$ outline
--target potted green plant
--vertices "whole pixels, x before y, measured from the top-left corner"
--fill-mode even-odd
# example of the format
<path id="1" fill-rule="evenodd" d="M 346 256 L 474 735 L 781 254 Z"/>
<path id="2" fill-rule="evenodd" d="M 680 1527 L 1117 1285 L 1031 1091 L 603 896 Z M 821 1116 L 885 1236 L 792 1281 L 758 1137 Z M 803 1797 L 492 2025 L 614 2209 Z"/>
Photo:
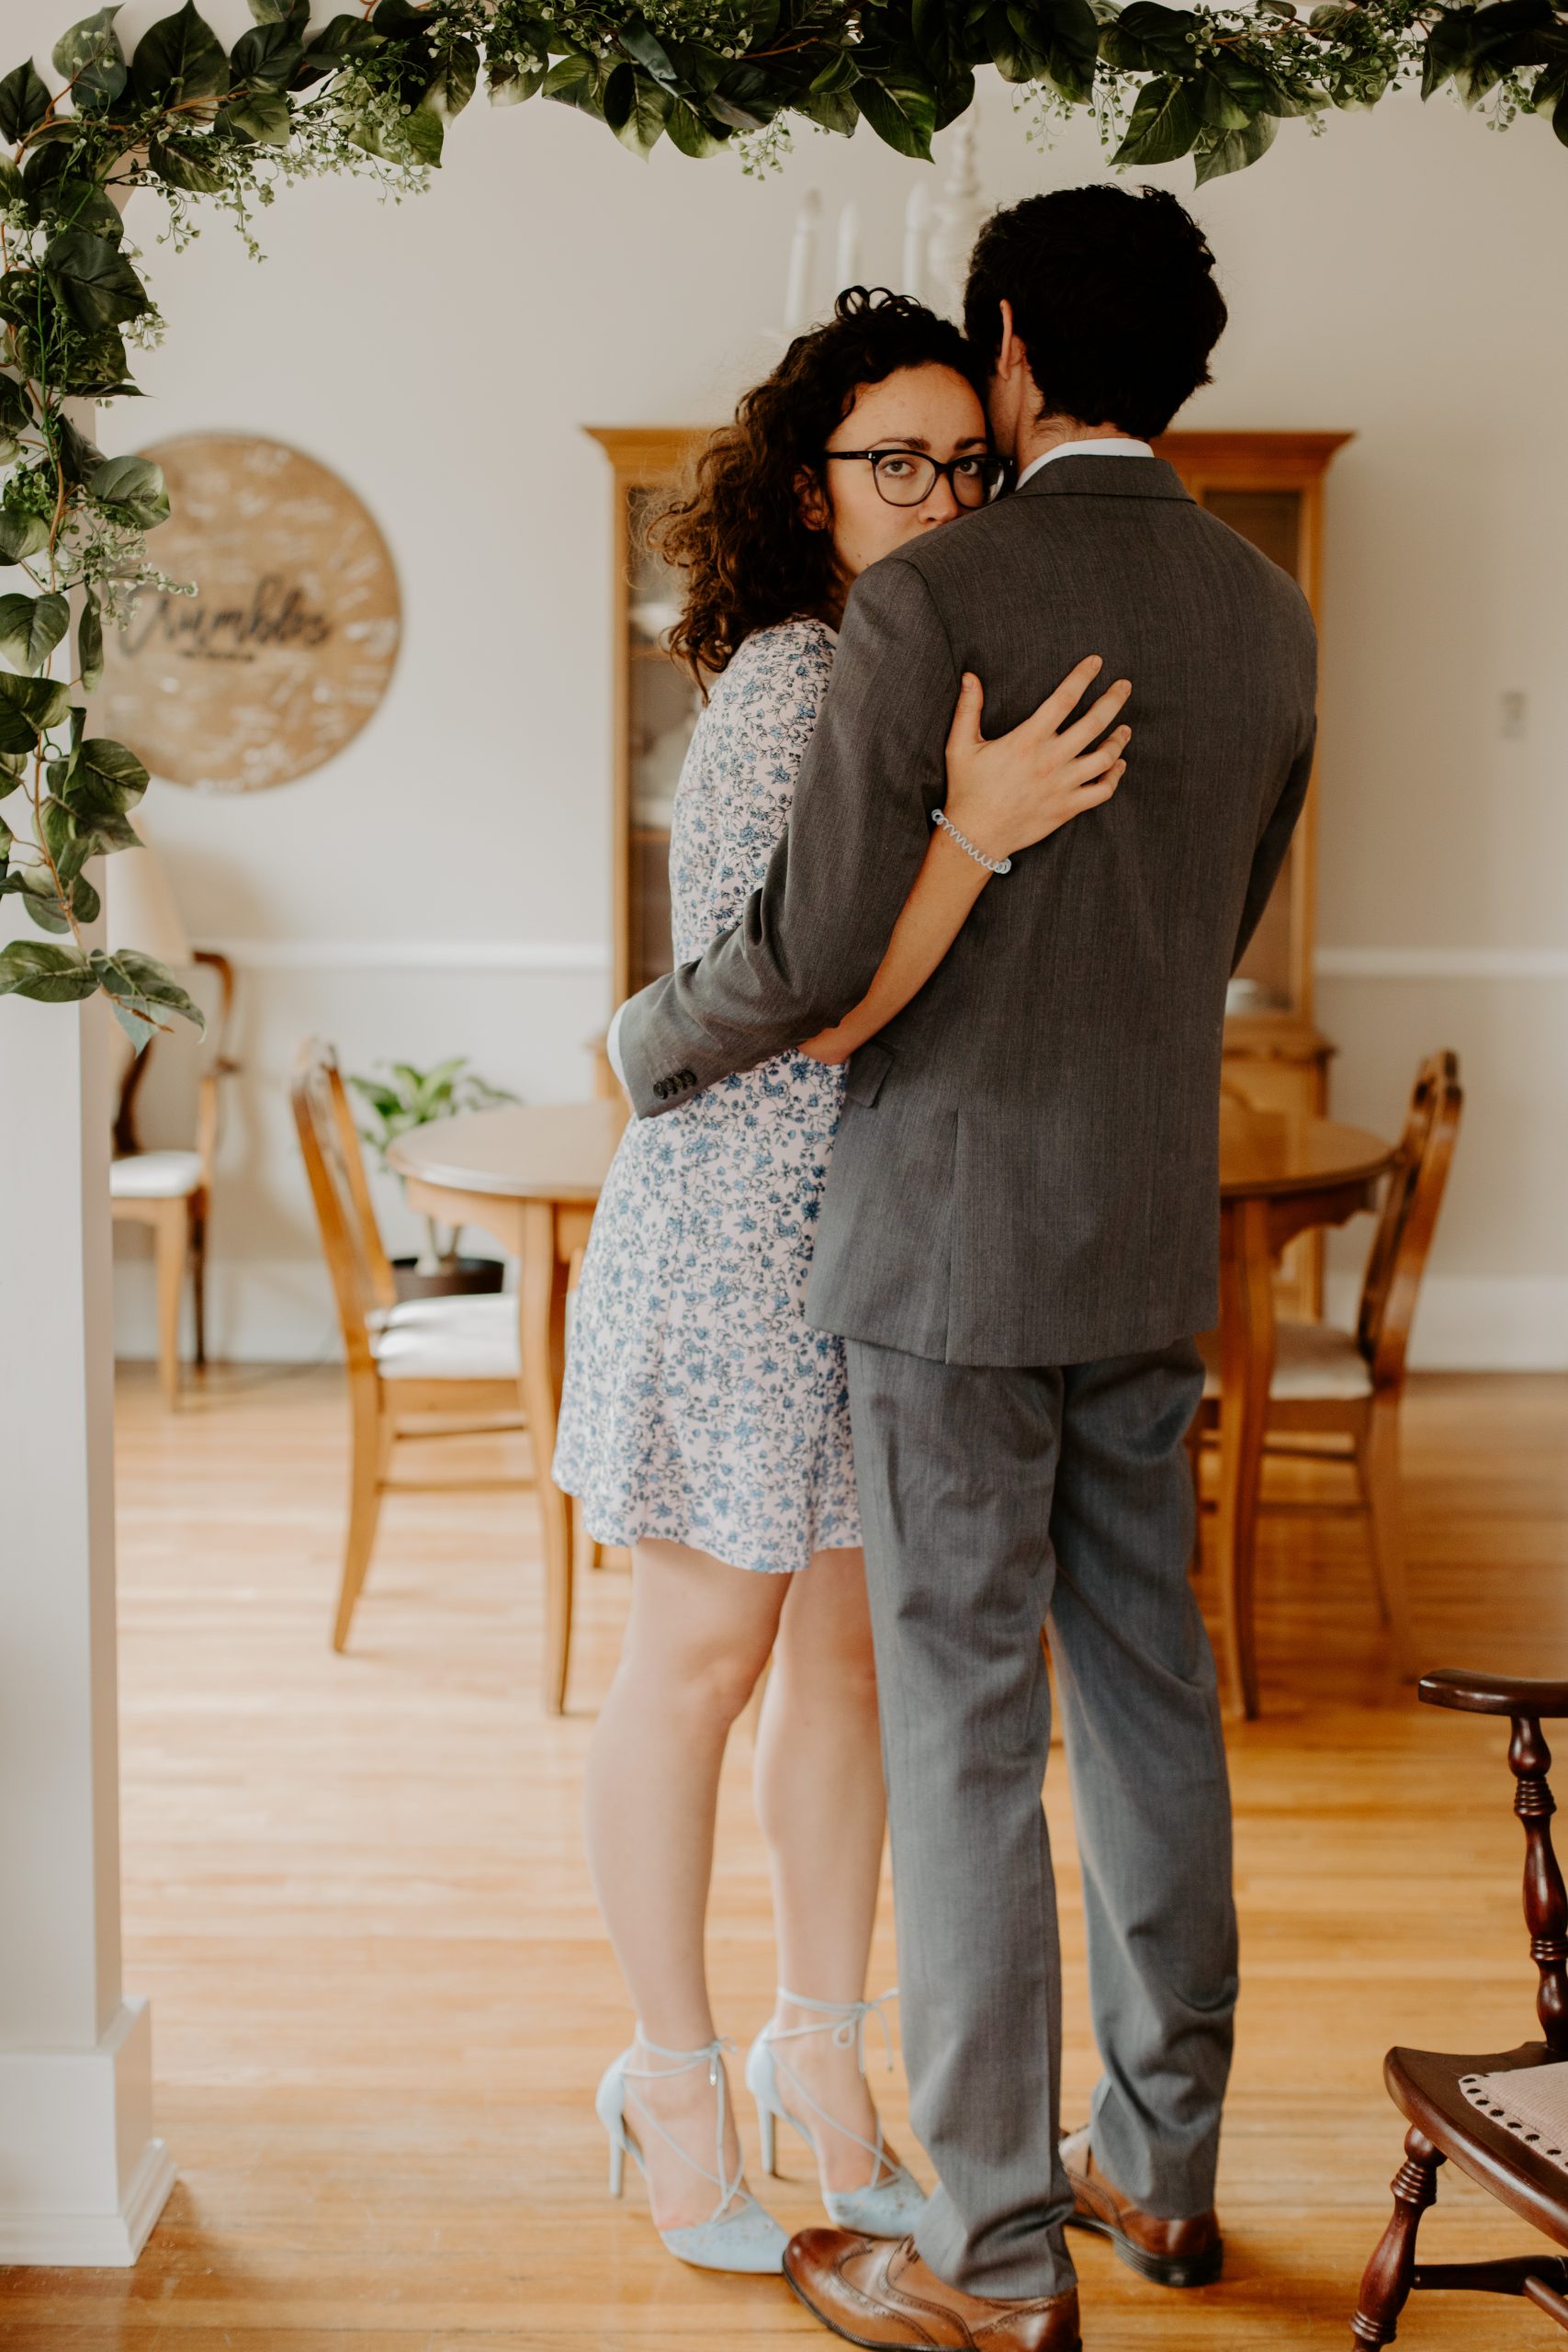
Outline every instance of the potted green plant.
<path id="1" fill-rule="evenodd" d="M 396 1139 L 414 1128 L 464 1112 L 484 1109 L 518 1101 L 516 1094 L 491 1084 L 469 1069 L 466 1056 L 446 1060 L 423 1072 L 405 1062 L 379 1062 L 373 1067 L 387 1076 L 345 1074 L 346 1080 L 368 1108 L 372 1123 L 361 1126 L 360 1134 L 386 1169 L 388 1149 Z M 498 1260 L 459 1255 L 460 1227 L 445 1231 L 434 1218 L 425 1218 L 425 1246 L 418 1256 L 392 1260 L 400 1298 L 495 1293 L 502 1287 L 505 1266 Z"/>

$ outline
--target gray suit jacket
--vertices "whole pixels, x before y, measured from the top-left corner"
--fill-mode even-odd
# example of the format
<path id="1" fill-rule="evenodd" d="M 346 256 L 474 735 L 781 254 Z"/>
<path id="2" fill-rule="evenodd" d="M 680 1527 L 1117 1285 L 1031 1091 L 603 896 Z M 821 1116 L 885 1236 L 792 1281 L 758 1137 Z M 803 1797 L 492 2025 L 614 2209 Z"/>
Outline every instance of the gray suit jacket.
<path id="1" fill-rule="evenodd" d="M 944 742 L 963 669 L 983 679 L 988 735 L 1013 727 L 1089 651 L 1133 682 L 1129 770 L 1116 797 L 1021 855 L 986 891 L 942 966 L 911 1004 L 853 1057 L 815 1251 L 807 1313 L 814 1326 L 941 1361 L 1000 1365 L 1068 1363 L 1145 1351 L 1212 1325 L 1217 1309 L 1217 1111 L 1225 984 L 1262 911 L 1306 794 L 1314 743 L 1315 639 L 1305 600 L 1285 574 L 1195 503 L 1163 460 L 1083 455 L 1053 461 L 1012 497 L 934 532 L 864 572 L 850 597 L 833 677 L 798 781 L 788 831 L 737 929 L 627 1004 L 619 1033 L 628 1087 L 639 1115 L 650 1115 L 840 1020 L 865 992 L 921 861 L 944 783 Z"/>

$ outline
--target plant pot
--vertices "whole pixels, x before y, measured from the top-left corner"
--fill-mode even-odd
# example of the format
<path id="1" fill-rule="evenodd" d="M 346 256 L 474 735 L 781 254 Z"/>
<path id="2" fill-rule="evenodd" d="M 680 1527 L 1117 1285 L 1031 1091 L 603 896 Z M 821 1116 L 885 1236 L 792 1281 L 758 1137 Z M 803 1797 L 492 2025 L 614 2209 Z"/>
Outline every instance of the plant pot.
<path id="1" fill-rule="evenodd" d="M 463 1257 L 434 1272 L 420 1273 L 416 1257 L 402 1257 L 391 1261 L 400 1302 L 440 1296 L 493 1295 L 503 1289 L 505 1268 L 502 1261 Z"/>

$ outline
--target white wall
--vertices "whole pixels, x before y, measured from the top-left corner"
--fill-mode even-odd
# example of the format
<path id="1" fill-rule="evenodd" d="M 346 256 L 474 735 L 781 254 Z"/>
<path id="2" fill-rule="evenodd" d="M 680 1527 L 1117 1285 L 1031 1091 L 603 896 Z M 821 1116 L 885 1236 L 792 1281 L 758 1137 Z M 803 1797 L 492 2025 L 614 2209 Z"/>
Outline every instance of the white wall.
<path id="1" fill-rule="evenodd" d="M 771 357 L 794 209 L 808 184 L 861 204 L 871 276 L 897 275 L 901 210 L 916 170 L 872 141 L 804 137 L 786 172 L 762 183 L 662 152 L 642 167 L 581 117 L 542 104 L 492 115 L 479 103 L 456 128 L 431 197 L 382 207 L 366 187 L 324 184 L 286 195 L 260 224 L 270 259 L 253 266 L 220 220 L 182 257 L 154 247 L 155 206 L 136 221 L 169 336 L 140 371 L 152 398 L 105 418 L 111 449 L 197 428 L 250 429 L 297 444 L 344 474 L 378 515 L 401 571 L 405 650 L 383 710 L 333 767 L 251 798 L 209 799 L 155 786 L 146 813 L 196 936 L 240 945 L 244 1076 L 226 1143 L 215 1216 L 217 1344 L 232 1353 L 313 1353 L 331 1326 L 283 1097 L 294 1039 L 311 1027 L 336 1038 L 348 1062 L 470 1051 L 487 1075 L 539 1100 L 587 1091 L 586 1040 L 608 1010 L 608 476 L 581 424 L 709 418 Z M 1450 107 L 1401 99 L 1313 137 L 1292 123 L 1264 164 L 1192 198 L 1214 242 L 1235 319 L 1190 425 L 1354 429 L 1331 479 L 1326 561 L 1320 920 L 1323 1023 L 1341 1048 L 1333 1101 L 1343 1115 L 1393 1129 L 1420 1053 L 1450 1043 L 1462 1054 L 1470 1104 L 1424 1324 L 1429 1360 L 1568 1363 L 1568 977 L 1565 607 L 1568 493 L 1557 415 L 1568 356 L 1559 257 L 1568 238 L 1568 159 L 1542 125 L 1496 137 Z M 987 76 L 982 141 L 986 189 L 998 199 L 1104 174 L 1087 125 L 1041 156 Z M 126 1266 L 125 1342 L 145 1343 L 140 1265 Z M 1529 695 L 1528 740 L 1500 741 L 1499 695 Z M 1189 166 L 1154 175 L 1190 198 Z"/>

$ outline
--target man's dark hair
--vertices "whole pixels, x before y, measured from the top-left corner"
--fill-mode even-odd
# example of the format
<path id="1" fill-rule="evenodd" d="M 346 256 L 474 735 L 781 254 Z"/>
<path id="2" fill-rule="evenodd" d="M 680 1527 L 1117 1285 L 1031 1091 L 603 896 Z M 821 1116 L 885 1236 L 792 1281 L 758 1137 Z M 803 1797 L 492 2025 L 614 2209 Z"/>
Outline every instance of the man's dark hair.
<path id="1" fill-rule="evenodd" d="M 1008 300 L 1043 403 L 1042 415 L 1064 415 L 1089 424 L 1111 424 L 1142 439 L 1160 434 L 1194 390 L 1209 381 L 1208 359 L 1226 323 L 1226 307 L 1213 277 L 1214 258 L 1198 225 L 1171 193 L 1148 186 L 1137 193 L 1103 184 L 1034 196 L 995 214 L 981 231 L 972 256 L 964 305 L 966 334 L 991 364 L 1000 345 L 999 302 Z"/>

